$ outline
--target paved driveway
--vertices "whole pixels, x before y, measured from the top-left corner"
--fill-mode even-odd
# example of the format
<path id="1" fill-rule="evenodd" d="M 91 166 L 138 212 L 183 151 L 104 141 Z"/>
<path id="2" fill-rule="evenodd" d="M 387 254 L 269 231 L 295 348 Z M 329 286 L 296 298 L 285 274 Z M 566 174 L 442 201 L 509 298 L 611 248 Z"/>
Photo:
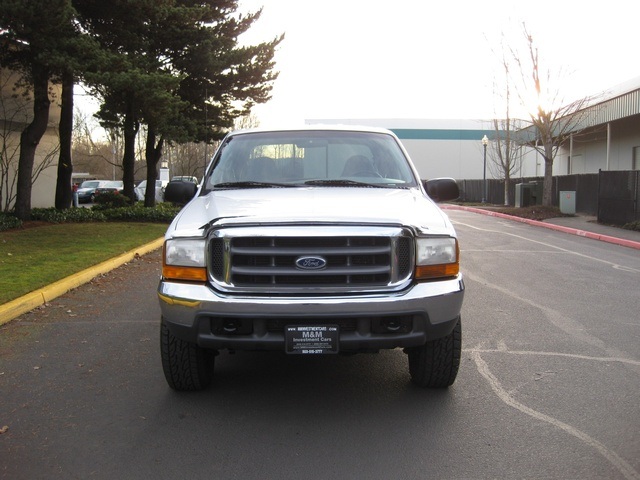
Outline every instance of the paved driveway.
<path id="1" fill-rule="evenodd" d="M 0 426 L 9 427 L 0 437 L 0 479 L 96 478 L 345 479 L 505 478 L 640 479 L 640 426 L 637 291 L 640 277 L 640 258 L 635 250 L 467 212 L 449 212 L 460 235 L 467 294 L 463 311 L 463 357 L 458 381 L 446 391 L 421 390 L 411 386 L 405 356 L 400 350 L 371 355 L 300 358 L 277 353 L 224 353 L 217 359 L 215 386 L 195 394 L 176 394 L 165 384 L 159 359 L 159 309 L 155 291 L 160 271 L 159 251 L 134 261 L 0 328 Z"/>

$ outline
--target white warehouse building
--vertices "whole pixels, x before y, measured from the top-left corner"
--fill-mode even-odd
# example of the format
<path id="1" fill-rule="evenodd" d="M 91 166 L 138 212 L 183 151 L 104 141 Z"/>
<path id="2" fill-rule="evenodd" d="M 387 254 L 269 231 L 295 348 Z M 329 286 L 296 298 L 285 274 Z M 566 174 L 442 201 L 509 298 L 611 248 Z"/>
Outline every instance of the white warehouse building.
<path id="1" fill-rule="evenodd" d="M 592 97 L 588 106 L 581 111 L 585 120 L 559 150 L 554 161 L 553 175 L 563 175 L 596 173 L 600 170 L 640 170 L 640 76 Z M 305 124 L 336 124 L 369 126 L 386 128 L 393 131 L 403 143 L 423 179 L 445 176 L 470 180 L 483 178 L 484 168 L 484 152 L 482 141 L 484 134 L 490 139 L 496 135 L 491 120 L 409 119 L 307 119 Z M 527 148 L 523 153 L 521 169 L 514 177 L 539 177 L 544 175 L 544 163 L 540 155 L 532 148 Z M 492 165 L 490 151 L 487 155 L 486 178 L 500 178 L 496 167 Z"/>
<path id="2" fill-rule="evenodd" d="M 484 151 L 481 139 L 486 135 L 490 138 L 494 133 L 491 120 L 412 119 L 313 119 L 305 121 L 306 125 L 326 124 L 356 125 L 383 128 L 393 131 L 401 141 L 415 165 L 422 179 L 442 177 L 452 177 L 458 179 L 482 179 L 484 171 Z M 537 164 L 535 152 L 529 152 L 530 160 L 523 162 L 523 170 L 518 176 L 532 176 L 543 175 Z M 487 177 L 491 177 L 490 159 L 488 154 Z"/>

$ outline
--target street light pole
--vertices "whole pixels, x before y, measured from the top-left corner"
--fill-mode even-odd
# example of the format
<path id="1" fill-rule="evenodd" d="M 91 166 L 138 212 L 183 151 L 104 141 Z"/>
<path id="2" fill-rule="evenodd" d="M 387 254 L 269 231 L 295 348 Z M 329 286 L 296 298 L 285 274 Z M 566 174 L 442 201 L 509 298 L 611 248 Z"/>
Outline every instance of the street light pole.
<path id="1" fill-rule="evenodd" d="M 482 201 L 483 205 L 486 202 L 487 196 L 486 170 L 486 160 L 487 146 L 489 141 L 487 135 L 484 135 L 482 139 L 483 151 L 484 151 L 483 160 L 483 192 Z"/>

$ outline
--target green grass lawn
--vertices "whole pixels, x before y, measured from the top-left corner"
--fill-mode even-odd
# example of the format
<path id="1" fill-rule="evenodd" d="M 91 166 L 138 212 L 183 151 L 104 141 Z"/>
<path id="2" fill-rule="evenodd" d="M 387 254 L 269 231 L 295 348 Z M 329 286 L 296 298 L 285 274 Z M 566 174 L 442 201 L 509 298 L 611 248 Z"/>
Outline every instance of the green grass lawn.
<path id="1" fill-rule="evenodd" d="M 22 229 L 16 229 L 0 232 L 0 305 L 44 286 L 126 252 L 163 236 L 168 224 L 140 223 L 98 222 L 100 223 L 78 223 L 48 224 Z"/>

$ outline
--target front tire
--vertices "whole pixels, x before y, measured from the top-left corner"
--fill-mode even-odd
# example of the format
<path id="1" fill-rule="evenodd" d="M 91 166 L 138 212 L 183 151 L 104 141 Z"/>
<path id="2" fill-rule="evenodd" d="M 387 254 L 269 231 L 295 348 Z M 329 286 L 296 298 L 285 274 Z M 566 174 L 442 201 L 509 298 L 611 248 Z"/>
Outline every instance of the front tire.
<path id="1" fill-rule="evenodd" d="M 446 388 L 453 384 L 456 378 L 459 367 L 462 347 L 461 334 L 461 320 L 459 319 L 453 331 L 445 337 L 431 341 L 420 347 L 407 348 L 409 368 L 412 382 L 418 386 L 426 388 Z"/>
<path id="2" fill-rule="evenodd" d="M 168 385 L 173 389 L 179 391 L 196 391 L 205 389 L 210 385 L 213 379 L 216 351 L 201 348 L 197 344 L 184 341 L 176 337 L 170 330 L 162 318 L 161 325 L 161 355 L 164 374 Z"/>

